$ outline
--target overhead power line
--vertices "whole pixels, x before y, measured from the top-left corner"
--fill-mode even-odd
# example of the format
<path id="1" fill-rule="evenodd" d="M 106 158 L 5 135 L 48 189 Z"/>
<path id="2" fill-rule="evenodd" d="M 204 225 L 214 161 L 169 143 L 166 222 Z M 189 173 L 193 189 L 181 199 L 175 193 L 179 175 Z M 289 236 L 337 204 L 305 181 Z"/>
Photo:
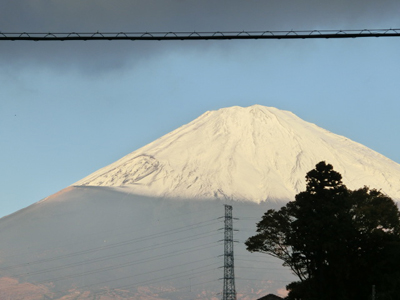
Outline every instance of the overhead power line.
<path id="1" fill-rule="evenodd" d="M 91 248 L 74 252 L 42 259 L 35 260 L 13 265 L 0 268 L 0 272 L 1 271 L 16 269 L 22 267 L 31 266 L 35 264 L 40 264 L 53 261 L 58 261 L 60 260 L 77 256 L 89 254 L 95 252 L 102 251 L 114 248 L 119 248 L 126 245 L 131 244 L 139 243 L 148 240 L 157 239 L 162 236 L 168 236 L 173 235 L 187 231 L 193 230 L 195 228 L 208 227 L 208 226 L 217 224 L 220 222 L 215 219 L 211 219 L 209 220 L 200 222 L 189 225 L 167 230 L 152 234 L 138 237 L 131 239 L 109 244 L 108 245 Z M 143 249 L 138 250 L 148 250 L 148 246 Z M 180 238 L 177 240 L 187 239 L 186 237 L 184 238 Z M 164 246 L 165 244 L 157 245 L 160 246 Z M 189 237 L 192 238 L 193 234 Z M 137 250 L 131 250 L 136 252 Z M 170 243 L 170 241 L 165 243 Z M 154 249 L 154 246 L 151 247 Z"/>
<path id="2" fill-rule="evenodd" d="M 179 40 L 235 40 L 258 39 L 327 39 L 350 38 L 373 37 L 396 37 L 400 36 L 400 29 L 363 29 L 361 30 L 310 30 L 270 31 L 237 31 L 191 32 L 71 32 L 67 33 L 59 32 L 22 32 L 16 33 L 8 32 L 0 32 L 0 41 L 67 41 L 116 40 L 146 41 Z"/>

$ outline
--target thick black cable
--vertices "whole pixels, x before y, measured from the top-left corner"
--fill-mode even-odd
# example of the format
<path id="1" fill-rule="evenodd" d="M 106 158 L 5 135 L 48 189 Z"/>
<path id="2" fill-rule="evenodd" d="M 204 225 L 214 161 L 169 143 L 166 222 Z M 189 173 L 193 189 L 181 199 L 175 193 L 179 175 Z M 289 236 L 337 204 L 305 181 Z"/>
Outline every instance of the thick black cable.
<path id="1" fill-rule="evenodd" d="M 182 40 L 228 40 L 269 39 L 327 39 L 350 38 L 373 37 L 400 37 L 400 29 L 371 29 L 351 30 L 301 30 L 279 31 L 254 31 L 198 32 L 103 32 L 50 32 L 46 33 L 40 32 L 0 32 L 0 41 L 76 41 L 105 40 L 109 41 L 118 40 L 143 41 Z"/>

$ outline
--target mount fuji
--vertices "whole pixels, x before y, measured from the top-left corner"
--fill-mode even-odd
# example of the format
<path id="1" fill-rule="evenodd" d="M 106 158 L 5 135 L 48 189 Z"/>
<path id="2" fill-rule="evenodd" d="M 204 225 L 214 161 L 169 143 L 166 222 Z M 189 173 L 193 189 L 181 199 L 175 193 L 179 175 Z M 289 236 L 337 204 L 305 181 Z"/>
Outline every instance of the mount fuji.
<path id="1" fill-rule="evenodd" d="M 74 300 L 149 299 L 219 299 L 222 288 L 223 242 L 223 204 L 233 205 L 234 222 L 235 234 L 235 270 L 238 299 L 246 300 L 257 299 L 269 293 L 284 294 L 284 287 L 296 278 L 273 257 L 245 251 L 244 241 L 255 233 L 255 224 L 268 208 L 277 208 L 294 199 L 295 194 L 305 189 L 305 174 L 323 160 L 333 165 L 343 176 L 343 181 L 351 190 L 365 186 L 378 189 L 400 202 L 400 165 L 362 145 L 302 120 L 290 112 L 257 105 L 249 107 L 231 107 L 205 113 L 193 121 L 80 180 L 74 184 L 26 208 L 0 219 L 0 299 L 13 299 L 36 300 L 43 299 Z"/>
<path id="2" fill-rule="evenodd" d="M 112 164 L 95 172 L 74 184 L 78 186 L 98 186 L 121 187 L 128 189 L 133 193 L 150 196 L 174 198 L 210 198 L 252 201 L 258 203 L 270 200 L 285 200 L 294 199 L 294 195 L 305 189 L 305 174 L 320 161 L 325 160 L 330 163 L 343 175 L 344 181 L 349 188 L 358 188 L 365 185 L 380 189 L 395 199 L 400 201 L 400 165 L 362 145 L 343 137 L 329 132 L 315 125 L 302 120 L 290 112 L 257 105 L 245 108 L 233 107 L 207 112 L 188 124 L 129 154 Z"/>

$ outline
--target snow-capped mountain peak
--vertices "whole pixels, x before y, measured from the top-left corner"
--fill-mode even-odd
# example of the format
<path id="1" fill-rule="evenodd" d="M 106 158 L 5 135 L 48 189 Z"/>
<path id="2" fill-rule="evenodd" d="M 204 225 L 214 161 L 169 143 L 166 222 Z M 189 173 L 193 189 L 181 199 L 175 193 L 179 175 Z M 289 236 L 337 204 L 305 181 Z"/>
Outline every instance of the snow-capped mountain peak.
<path id="1" fill-rule="evenodd" d="M 132 193 L 151 196 L 174 198 L 217 198 L 239 200 L 247 200 L 256 202 L 282 200 L 286 201 L 294 199 L 294 195 L 305 188 L 305 174 L 314 167 L 316 163 L 323 160 L 333 165 L 343 176 L 344 183 L 350 188 L 358 188 L 365 185 L 380 189 L 396 200 L 400 200 L 400 165 L 364 146 L 305 121 L 290 112 L 259 105 L 242 108 L 237 106 L 207 112 L 191 122 L 173 131 L 82 179 L 73 185 L 108 186 L 122 188 Z"/>

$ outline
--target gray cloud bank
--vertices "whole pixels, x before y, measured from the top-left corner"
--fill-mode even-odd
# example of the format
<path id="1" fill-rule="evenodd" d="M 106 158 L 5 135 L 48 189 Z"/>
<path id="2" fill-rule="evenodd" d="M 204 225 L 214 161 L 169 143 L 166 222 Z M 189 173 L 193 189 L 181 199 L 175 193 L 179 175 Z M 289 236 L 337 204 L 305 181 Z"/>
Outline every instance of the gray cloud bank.
<path id="1" fill-rule="evenodd" d="M 396 0 L 319 1 L 313 0 L 300 1 L 296 0 L 240 0 L 221 1 L 209 0 L 142 0 L 138 1 L 126 0 L 103 1 L 87 0 L 23 0 L 21 1 L 3 1 L 0 5 L 0 32 L 7 32 L 131 32 L 154 31 L 221 31 L 268 30 L 356 29 L 400 28 L 400 2 Z M 134 60 L 179 47 L 180 43 L 151 42 L 147 43 L 131 42 L 0 42 L 0 63 L 8 65 L 24 65 L 32 63 L 48 64 L 54 67 L 74 64 L 90 70 L 116 68 L 122 66 L 127 59 Z"/>

